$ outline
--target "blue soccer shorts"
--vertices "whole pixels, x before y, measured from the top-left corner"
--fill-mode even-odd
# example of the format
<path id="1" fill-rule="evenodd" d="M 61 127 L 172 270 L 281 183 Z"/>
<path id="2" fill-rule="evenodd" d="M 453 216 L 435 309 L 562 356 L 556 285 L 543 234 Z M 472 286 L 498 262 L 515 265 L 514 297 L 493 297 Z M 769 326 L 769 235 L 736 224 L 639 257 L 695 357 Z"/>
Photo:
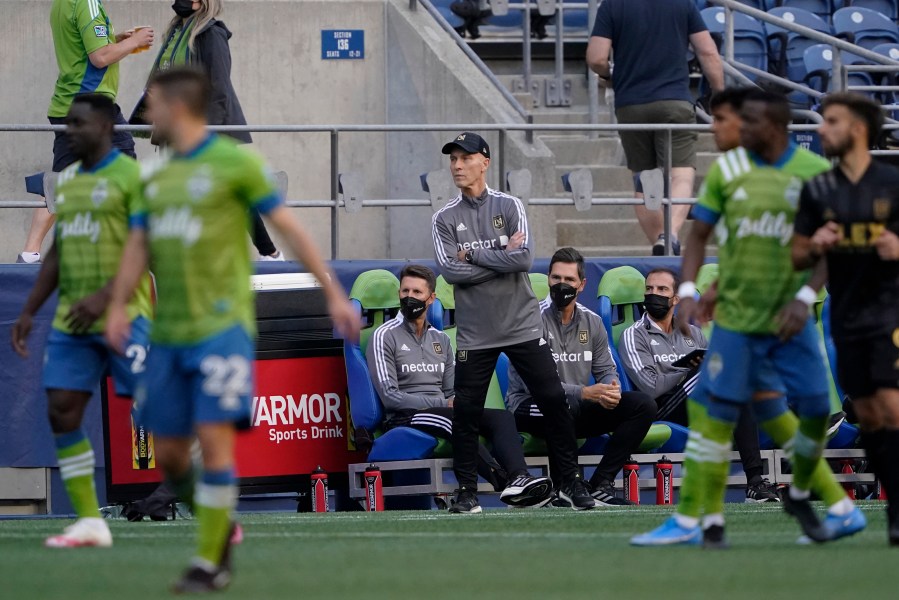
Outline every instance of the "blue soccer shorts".
<path id="1" fill-rule="evenodd" d="M 754 335 L 735 332 L 716 325 L 709 344 L 708 350 L 702 365 L 695 395 L 701 400 L 708 401 L 710 397 L 737 403 L 748 403 L 756 392 L 773 391 L 784 393 L 791 399 L 818 399 L 829 406 L 829 377 L 821 347 L 820 337 L 813 320 L 809 319 L 802 331 L 784 343 L 776 335 Z"/>
<path id="2" fill-rule="evenodd" d="M 253 386 L 254 342 L 244 328 L 238 325 L 195 344 L 186 346 L 154 344 L 147 359 L 147 369 L 135 396 L 139 422 L 155 434 L 166 437 L 184 437 L 193 436 L 196 424 L 211 423 L 248 424 L 251 414 L 251 397 Z"/>
<path id="3" fill-rule="evenodd" d="M 145 317 L 138 317 L 131 323 L 131 335 L 126 347 L 124 355 L 120 355 L 108 347 L 101 334 L 73 335 L 52 328 L 46 343 L 42 381 L 45 389 L 54 389 L 93 392 L 108 367 L 112 375 L 118 396 L 130 397 L 134 394 L 139 376 L 143 373 L 148 352 L 148 338 L 150 323 Z"/>

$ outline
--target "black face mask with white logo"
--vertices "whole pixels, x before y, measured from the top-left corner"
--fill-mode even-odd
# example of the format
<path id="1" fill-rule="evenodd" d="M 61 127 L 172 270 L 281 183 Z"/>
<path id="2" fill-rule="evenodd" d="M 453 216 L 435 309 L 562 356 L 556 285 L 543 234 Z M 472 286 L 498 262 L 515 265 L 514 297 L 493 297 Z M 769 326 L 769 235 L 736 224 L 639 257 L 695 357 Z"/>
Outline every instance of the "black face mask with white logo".
<path id="1" fill-rule="evenodd" d="M 550 297 L 555 306 L 559 309 L 563 309 L 572 303 L 577 298 L 577 289 L 574 287 L 565 283 L 560 282 L 550 287 Z"/>
<path id="2" fill-rule="evenodd" d="M 646 294 L 644 298 L 644 306 L 647 312 L 653 319 L 660 320 L 666 317 L 671 310 L 670 302 L 671 298 L 655 294 Z"/>
<path id="3" fill-rule="evenodd" d="M 175 0 L 173 4 L 172 3 L 172 8 L 176 15 L 182 18 L 187 18 L 194 14 L 193 4 L 193 0 Z"/>
<path id="4" fill-rule="evenodd" d="M 400 310 L 405 319 L 409 321 L 414 321 L 418 319 L 427 308 L 426 302 L 410 296 L 405 297 L 400 299 Z"/>

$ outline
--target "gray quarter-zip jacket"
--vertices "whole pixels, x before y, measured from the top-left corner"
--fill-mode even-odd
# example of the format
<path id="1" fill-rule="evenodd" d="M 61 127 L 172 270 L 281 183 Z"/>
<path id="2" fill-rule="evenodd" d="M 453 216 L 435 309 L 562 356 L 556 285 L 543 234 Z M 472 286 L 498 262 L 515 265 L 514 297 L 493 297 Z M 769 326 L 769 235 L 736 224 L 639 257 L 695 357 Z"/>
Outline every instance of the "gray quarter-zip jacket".
<path id="1" fill-rule="evenodd" d="M 690 370 L 672 367 L 672 363 L 695 350 L 707 348 L 707 342 L 700 328 L 691 325 L 692 336 L 685 336 L 676 328 L 668 335 L 650 319 L 646 313 L 642 318 L 622 333 L 619 350 L 620 357 L 624 368 L 632 383 L 640 390 L 656 399 L 680 384 Z"/>
<path id="2" fill-rule="evenodd" d="M 394 318 L 380 326 L 372 335 L 365 353 L 372 381 L 385 409 L 387 419 L 399 412 L 447 406 L 447 400 L 453 393 L 455 358 L 448 335 L 427 324 L 421 338 L 416 335 L 414 325 L 405 320 L 401 313 Z"/>
<path id="3" fill-rule="evenodd" d="M 569 405 L 575 408 L 582 399 L 582 388 L 591 383 L 591 375 L 597 383 L 611 384 L 619 379 L 605 329 L 599 316 L 580 304 L 576 304 L 572 322 L 566 325 L 562 323 L 560 310 L 547 298 L 540 305 L 545 338 L 550 345 Z M 522 405 L 530 401 L 531 395 L 525 384 L 511 364 L 509 370 L 509 385 L 506 400 L 507 407 L 514 412 Z"/>
<path id="4" fill-rule="evenodd" d="M 531 288 L 528 273 L 533 263 L 527 217 L 520 199 L 488 188 L 480 198 L 470 198 L 459 195 L 433 216 L 432 231 L 436 261 L 440 272 L 454 288 L 456 306 L 457 342 L 459 350 L 473 350 L 509 346 L 538 339 L 543 331 L 538 302 Z M 504 250 L 511 236 L 520 231 L 525 233 L 525 241 L 521 247 L 511 252 Z M 472 250 L 472 263 L 459 259 L 457 253 Z"/>

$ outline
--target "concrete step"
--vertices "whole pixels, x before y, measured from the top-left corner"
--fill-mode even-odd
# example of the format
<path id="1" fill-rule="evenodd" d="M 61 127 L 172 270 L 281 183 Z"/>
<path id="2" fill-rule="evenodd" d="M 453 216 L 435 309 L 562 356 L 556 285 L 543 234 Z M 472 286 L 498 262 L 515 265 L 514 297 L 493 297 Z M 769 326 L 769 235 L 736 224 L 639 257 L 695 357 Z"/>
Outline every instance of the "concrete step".
<path id="1" fill-rule="evenodd" d="M 559 164 L 578 164 L 617 165 L 623 156 L 618 139 L 612 137 L 596 138 L 591 138 L 586 135 L 573 134 L 569 135 L 543 135 L 539 136 L 554 154 L 554 163 Z"/>
<path id="2" fill-rule="evenodd" d="M 568 245 L 578 248 L 582 246 L 626 246 L 651 245 L 646 239 L 638 222 L 631 213 L 630 218 L 607 219 L 599 220 L 575 219 L 563 219 L 557 221 L 557 242 L 563 246 Z M 681 238 L 686 239 L 692 224 L 688 221 L 681 230 Z"/>
<path id="3" fill-rule="evenodd" d="M 589 122 L 589 113 L 586 107 L 564 108 L 544 108 L 535 109 L 532 113 L 533 119 L 535 124 L 585 124 Z"/>

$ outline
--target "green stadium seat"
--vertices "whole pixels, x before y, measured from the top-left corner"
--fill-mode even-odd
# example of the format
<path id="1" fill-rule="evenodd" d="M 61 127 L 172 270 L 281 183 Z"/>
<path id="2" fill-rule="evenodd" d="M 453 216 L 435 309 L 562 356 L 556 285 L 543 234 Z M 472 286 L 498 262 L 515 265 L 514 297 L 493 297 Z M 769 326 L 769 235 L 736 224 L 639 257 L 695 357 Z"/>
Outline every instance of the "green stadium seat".
<path id="1" fill-rule="evenodd" d="M 378 269 L 361 273 L 354 282 L 349 295 L 351 299 L 357 300 L 361 306 L 364 326 L 360 334 L 360 348 L 364 354 L 369 339 L 375 329 L 394 316 L 399 307 L 399 299 L 398 295 L 400 284 L 396 276 L 386 270 Z"/>
<path id="2" fill-rule="evenodd" d="M 530 273 L 529 275 L 531 287 L 537 298 L 541 302 L 549 296 L 549 284 L 547 275 L 540 273 Z"/>
<path id="3" fill-rule="evenodd" d="M 599 313 L 607 328 L 612 330 L 610 338 L 613 344 L 617 349 L 619 337 L 623 331 L 635 323 L 641 316 L 640 307 L 645 297 L 645 280 L 642 274 L 631 266 L 622 266 L 611 269 L 604 274 L 598 286 L 598 295 L 600 302 L 600 308 Z"/>
<path id="4" fill-rule="evenodd" d="M 719 274 L 719 267 L 718 263 L 706 263 L 700 268 L 695 282 L 697 290 L 701 294 L 705 292 L 718 278 Z"/>

